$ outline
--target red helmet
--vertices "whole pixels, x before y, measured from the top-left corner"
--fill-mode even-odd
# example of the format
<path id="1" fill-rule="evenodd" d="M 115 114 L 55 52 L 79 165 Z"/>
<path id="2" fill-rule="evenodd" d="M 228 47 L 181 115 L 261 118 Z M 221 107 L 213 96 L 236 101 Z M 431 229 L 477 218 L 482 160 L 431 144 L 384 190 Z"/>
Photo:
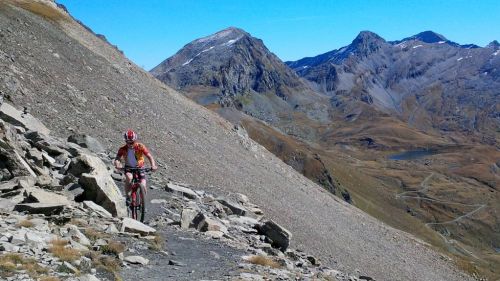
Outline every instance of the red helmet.
<path id="1" fill-rule="evenodd" d="M 135 141 L 137 140 L 137 135 L 133 130 L 129 129 L 128 131 L 124 133 L 124 139 L 126 142 Z"/>

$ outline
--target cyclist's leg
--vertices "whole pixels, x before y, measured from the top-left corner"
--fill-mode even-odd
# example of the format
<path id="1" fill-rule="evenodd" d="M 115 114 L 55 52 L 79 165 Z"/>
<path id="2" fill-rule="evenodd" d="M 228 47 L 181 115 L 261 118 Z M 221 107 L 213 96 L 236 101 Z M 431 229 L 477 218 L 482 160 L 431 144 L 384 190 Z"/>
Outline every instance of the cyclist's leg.
<path id="1" fill-rule="evenodd" d="M 145 177 L 141 178 L 141 179 L 139 183 L 141 188 L 141 194 L 142 192 L 144 196 L 147 195 L 146 180 L 146 178 Z"/>
<path id="2" fill-rule="evenodd" d="M 131 188 L 133 176 L 132 173 L 128 173 L 130 172 L 126 173 L 125 174 L 125 181 L 124 186 L 125 190 L 125 196 L 126 198 L 130 198 Z"/>

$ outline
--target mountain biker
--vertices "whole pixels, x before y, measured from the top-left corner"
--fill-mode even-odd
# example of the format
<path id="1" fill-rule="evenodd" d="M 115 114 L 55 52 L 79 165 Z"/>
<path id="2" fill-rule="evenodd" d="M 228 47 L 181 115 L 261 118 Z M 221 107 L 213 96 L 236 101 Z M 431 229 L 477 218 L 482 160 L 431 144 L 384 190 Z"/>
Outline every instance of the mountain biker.
<path id="1" fill-rule="evenodd" d="M 153 157 L 145 145 L 137 141 L 137 134 L 133 130 L 129 129 L 123 136 L 126 143 L 124 146 L 120 147 L 114 161 L 115 168 L 119 170 L 123 168 L 122 163 L 123 160 L 125 164 L 125 191 L 127 202 L 127 206 L 130 202 L 131 184 L 133 177 L 132 173 L 130 171 L 126 171 L 126 168 L 143 168 L 145 163 L 144 158 L 145 157 L 149 160 L 152 171 L 156 171 L 158 168 Z M 146 178 L 144 173 L 139 174 L 140 185 L 144 195 L 146 195 L 147 191 L 146 186 Z"/>

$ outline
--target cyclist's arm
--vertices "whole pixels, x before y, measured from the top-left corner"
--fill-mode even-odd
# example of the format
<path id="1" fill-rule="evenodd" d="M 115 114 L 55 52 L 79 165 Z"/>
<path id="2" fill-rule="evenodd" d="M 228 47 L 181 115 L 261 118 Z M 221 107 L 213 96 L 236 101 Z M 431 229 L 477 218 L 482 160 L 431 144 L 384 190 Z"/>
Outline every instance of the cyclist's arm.
<path id="1" fill-rule="evenodd" d="M 119 150 L 113 162 L 114 165 L 116 169 L 119 169 L 123 167 L 122 162 L 121 162 L 124 156 L 121 150 Z"/>
<path id="2" fill-rule="evenodd" d="M 145 152 L 145 155 L 148 159 L 150 163 L 151 167 L 153 171 L 157 170 L 156 161 L 155 163 L 154 157 L 150 154 L 152 153 L 147 152 L 146 154 Z"/>

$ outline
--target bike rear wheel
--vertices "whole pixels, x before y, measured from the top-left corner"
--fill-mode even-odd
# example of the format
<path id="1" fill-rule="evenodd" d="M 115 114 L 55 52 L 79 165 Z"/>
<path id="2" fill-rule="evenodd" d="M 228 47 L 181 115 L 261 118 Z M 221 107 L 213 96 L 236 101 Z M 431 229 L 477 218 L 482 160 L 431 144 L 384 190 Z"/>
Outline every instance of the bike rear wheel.
<path id="1" fill-rule="evenodd" d="M 138 194 L 139 202 L 138 206 L 137 215 L 141 214 L 140 215 L 140 222 L 144 222 L 145 214 L 145 199 L 142 192 L 140 191 L 141 189 L 140 187 L 137 192 Z"/>
<path id="2" fill-rule="evenodd" d="M 131 202 L 129 206 L 130 217 L 133 219 L 137 220 L 137 211 L 138 199 L 137 192 L 132 192 L 131 197 Z"/>

